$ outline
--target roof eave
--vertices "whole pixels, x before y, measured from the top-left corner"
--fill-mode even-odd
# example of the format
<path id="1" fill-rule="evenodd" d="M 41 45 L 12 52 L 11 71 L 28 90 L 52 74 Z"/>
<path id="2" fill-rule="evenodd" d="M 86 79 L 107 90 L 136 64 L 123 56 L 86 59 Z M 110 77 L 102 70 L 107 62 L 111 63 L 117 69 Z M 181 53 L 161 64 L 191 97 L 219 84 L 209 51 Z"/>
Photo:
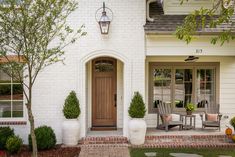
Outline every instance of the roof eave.
<path id="1" fill-rule="evenodd" d="M 175 33 L 175 31 L 164 31 L 150 30 L 145 30 L 145 34 L 148 35 L 174 35 Z M 194 35 L 220 35 L 218 34 L 222 33 L 222 31 L 218 31 L 210 32 L 197 31 Z M 235 35 L 235 31 L 234 31 L 230 33 L 234 34 L 232 35 Z"/>

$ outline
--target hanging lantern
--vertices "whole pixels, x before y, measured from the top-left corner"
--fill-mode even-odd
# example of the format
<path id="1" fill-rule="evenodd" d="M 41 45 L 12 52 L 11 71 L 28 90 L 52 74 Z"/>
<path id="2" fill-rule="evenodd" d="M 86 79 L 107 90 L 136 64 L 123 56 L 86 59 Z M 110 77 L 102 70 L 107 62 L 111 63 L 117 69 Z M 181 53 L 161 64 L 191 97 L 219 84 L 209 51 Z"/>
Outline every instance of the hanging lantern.
<path id="1" fill-rule="evenodd" d="M 112 12 L 111 9 L 110 9 L 106 7 L 104 1 L 103 3 L 103 7 L 98 9 L 96 13 L 96 17 L 97 19 L 97 14 L 102 8 L 102 13 L 101 17 L 97 21 L 100 27 L 101 34 L 107 34 L 109 33 L 110 23 L 111 25 L 111 20 L 109 16 L 107 14 L 107 9 L 111 14 L 112 16 Z"/>

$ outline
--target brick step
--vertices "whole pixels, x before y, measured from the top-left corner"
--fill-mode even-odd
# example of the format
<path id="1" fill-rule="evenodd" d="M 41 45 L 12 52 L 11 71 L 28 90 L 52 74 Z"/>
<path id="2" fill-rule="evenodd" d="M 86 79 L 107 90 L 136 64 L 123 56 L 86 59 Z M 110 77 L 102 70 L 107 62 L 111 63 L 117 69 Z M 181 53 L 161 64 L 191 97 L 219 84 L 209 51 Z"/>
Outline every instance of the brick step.
<path id="1" fill-rule="evenodd" d="M 128 144 L 128 139 L 126 137 L 120 136 L 108 136 L 106 137 L 86 137 L 82 139 L 79 143 L 85 145 L 94 145 L 101 144 L 99 145 L 103 144 L 101 145 L 107 144 L 105 145 L 110 144 Z"/>
<path id="2" fill-rule="evenodd" d="M 231 143 L 231 141 L 232 140 L 228 139 L 226 135 L 160 135 L 158 136 L 146 136 L 145 144 L 137 146 L 133 145 L 131 145 L 131 147 L 138 148 L 235 148 L 235 143 Z"/>
<path id="3" fill-rule="evenodd" d="M 235 149 L 235 144 L 233 143 L 212 143 L 208 142 L 202 143 L 199 142 L 195 143 L 161 143 L 149 144 L 137 145 L 139 146 L 135 145 L 131 145 L 130 147 L 135 148 L 231 148 Z"/>
<path id="4" fill-rule="evenodd" d="M 146 136 L 145 141 L 146 144 L 159 143 L 168 143 L 166 142 L 173 143 L 186 143 L 199 142 L 203 143 L 204 142 L 212 142 L 225 143 L 229 140 L 228 139 L 226 135 L 160 135 L 158 136 Z"/>

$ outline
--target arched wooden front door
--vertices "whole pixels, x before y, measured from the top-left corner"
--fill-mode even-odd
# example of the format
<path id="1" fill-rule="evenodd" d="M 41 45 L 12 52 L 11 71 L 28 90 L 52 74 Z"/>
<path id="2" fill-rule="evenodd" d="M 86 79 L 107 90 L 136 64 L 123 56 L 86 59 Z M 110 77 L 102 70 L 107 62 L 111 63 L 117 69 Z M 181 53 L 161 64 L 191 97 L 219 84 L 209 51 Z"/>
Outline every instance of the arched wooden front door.
<path id="1" fill-rule="evenodd" d="M 103 58 L 98 58 L 92 61 L 92 130 L 99 130 L 116 129 L 116 123 L 117 119 L 116 112 L 117 114 L 116 107 L 116 88 L 117 84 L 116 77 L 116 59 L 111 58 L 107 57 L 101 57 Z"/>

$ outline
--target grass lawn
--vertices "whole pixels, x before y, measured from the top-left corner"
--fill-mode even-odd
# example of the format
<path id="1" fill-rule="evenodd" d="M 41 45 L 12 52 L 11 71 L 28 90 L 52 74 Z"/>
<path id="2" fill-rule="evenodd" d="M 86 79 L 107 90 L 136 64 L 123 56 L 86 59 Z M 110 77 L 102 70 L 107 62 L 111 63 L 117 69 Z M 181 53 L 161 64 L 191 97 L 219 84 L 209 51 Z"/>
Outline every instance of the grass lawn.
<path id="1" fill-rule="evenodd" d="M 218 157 L 218 155 L 228 155 L 234 157 L 235 157 L 235 149 L 222 149 L 214 148 L 208 149 L 210 148 L 205 149 L 191 148 L 180 148 L 176 149 L 164 148 L 138 148 L 134 149 L 130 149 L 130 151 L 131 157 L 145 157 L 144 153 L 147 152 L 157 152 L 157 157 L 173 157 L 168 154 L 173 153 L 189 153 L 201 155 L 204 157 Z"/>

